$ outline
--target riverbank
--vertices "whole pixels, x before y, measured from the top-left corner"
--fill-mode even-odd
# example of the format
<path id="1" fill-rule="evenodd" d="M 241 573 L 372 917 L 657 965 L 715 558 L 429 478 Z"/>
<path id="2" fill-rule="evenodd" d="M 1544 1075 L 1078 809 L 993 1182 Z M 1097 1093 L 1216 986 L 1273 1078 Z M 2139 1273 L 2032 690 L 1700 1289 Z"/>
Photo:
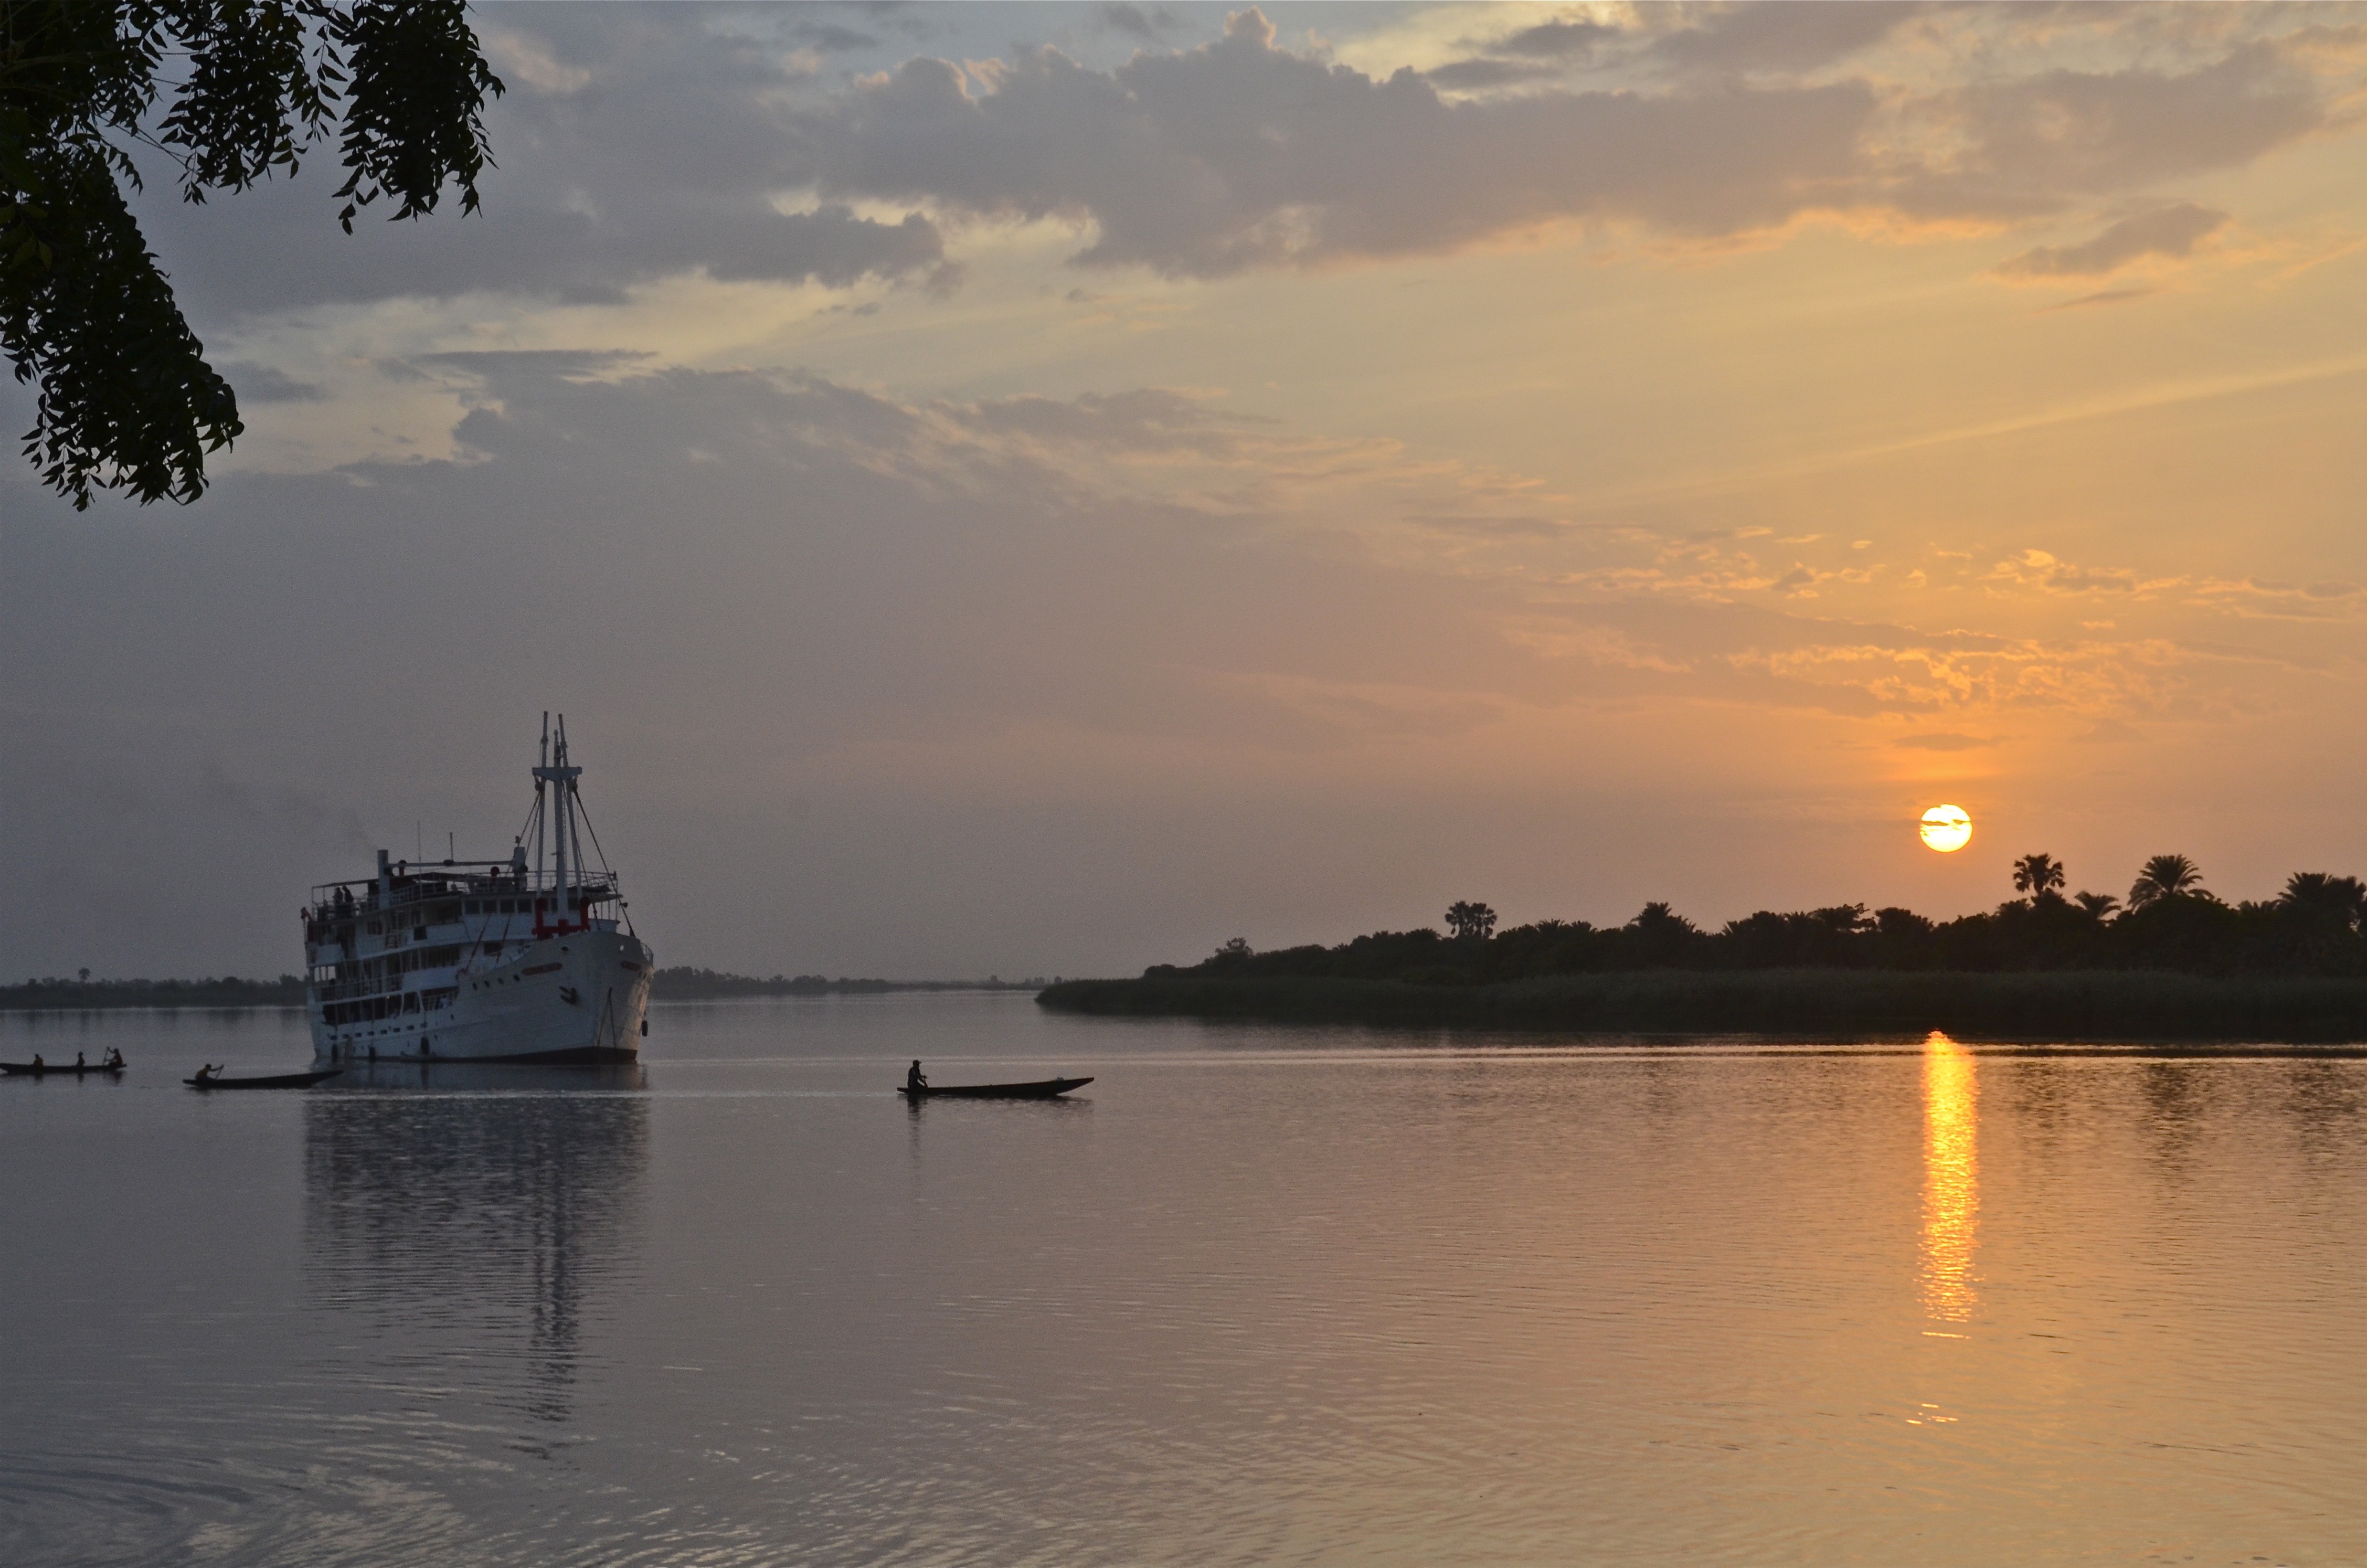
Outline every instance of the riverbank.
<path id="1" fill-rule="evenodd" d="M 0 986 L 0 1012 L 74 1011 L 133 1008 L 185 1008 L 300 1007 L 305 1005 L 304 983 L 297 976 L 283 976 L 272 981 L 237 979 L 78 981 L 50 979 Z M 997 977 L 982 981 L 906 982 L 811 975 L 763 979 L 685 967 L 659 970 L 653 977 L 652 1000 L 664 1002 L 719 1000 L 742 997 L 866 994 L 910 991 L 1036 991 L 1045 984 L 1042 979 L 1005 982 Z"/>
<path id="2" fill-rule="evenodd" d="M 0 1012 L 111 1010 L 128 1008 L 231 1008 L 301 1006 L 305 1001 L 303 982 L 297 976 L 284 975 L 270 981 L 225 977 L 210 979 L 81 981 L 54 979 L 34 980 L 13 985 L 0 985 Z"/>
<path id="3" fill-rule="evenodd" d="M 1966 1040 L 2344 1043 L 2367 1041 L 2367 979 L 2312 977 L 2218 977 L 2125 971 L 2017 972 L 1881 971 L 1803 969 L 1722 972 L 1649 971 L 1560 976 L 1482 985 L 1448 985 L 1313 977 L 1209 978 L 1172 975 L 1064 982 L 1040 992 L 1038 1005 L 1054 1011 L 1098 1016 L 1182 1017 L 1321 1024 L 1465 1028 L 1584 1033 L 1746 1034 L 1825 1038 L 1920 1037 L 1934 1029 Z"/>
<path id="4" fill-rule="evenodd" d="M 981 980 L 926 981 L 893 981 L 875 978 L 827 977 L 816 974 L 760 978 L 685 966 L 658 969 L 652 976 L 651 999 L 660 1002 L 699 1001 L 760 997 L 882 994 L 901 992 L 1003 991 L 1038 991 L 1047 983 L 1041 976 L 1028 981 L 1003 981 L 998 976 Z"/>

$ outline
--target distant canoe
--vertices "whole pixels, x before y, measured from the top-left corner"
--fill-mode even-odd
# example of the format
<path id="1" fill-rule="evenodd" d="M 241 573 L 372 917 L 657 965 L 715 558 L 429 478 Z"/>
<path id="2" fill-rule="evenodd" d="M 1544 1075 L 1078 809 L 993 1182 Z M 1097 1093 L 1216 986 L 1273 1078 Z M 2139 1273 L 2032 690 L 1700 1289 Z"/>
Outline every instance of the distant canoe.
<path id="1" fill-rule="evenodd" d="M 119 1074 L 124 1069 L 121 1064 L 100 1063 L 64 1063 L 0 1062 L 0 1074 L 40 1077 L 51 1074 L 68 1074 L 80 1076 L 91 1074 Z"/>
<path id="2" fill-rule="evenodd" d="M 202 1090 L 231 1089 L 270 1089 L 308 1087 L 339 1074 L 342 1068 L 323 1071 L 280 1075 L 240 1078 L 209 1077 L 185 1079 L 187 1085 Z"/>
<path id="3" fill-rule="evenodd" d="M 915 1090 L 908 1086 L 900 1086 L 897 1092 L 915 1099 L 945 1097 L 999 1098 L 1051 1098 L 1064 1094 L 1094 1081 L 1091 1076 L 1012 1084 L 934 1086 Z"/>

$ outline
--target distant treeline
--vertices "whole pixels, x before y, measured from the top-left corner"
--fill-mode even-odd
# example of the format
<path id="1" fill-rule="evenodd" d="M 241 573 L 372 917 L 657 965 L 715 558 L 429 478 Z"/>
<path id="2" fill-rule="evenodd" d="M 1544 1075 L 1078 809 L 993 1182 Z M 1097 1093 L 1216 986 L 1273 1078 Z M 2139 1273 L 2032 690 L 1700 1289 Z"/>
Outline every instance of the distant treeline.
<path id="1" fill-rule="evenodd" d="M 1988 911 L 1939 923 L 1908 910 L 1852 904 L 1794 913 L 1763 911 L 1708 931 L 1657 902 L 1620 926 L 1598 927 L 1582 921 L 1547 920 L 1499 932 L 1486 904 L 1461 902 L 1448 910 L 1449 935 L 1428 928 L 1373 933 L 1332 948 L 1310 945 L 1259 953 L 1237 937 L 1196 965 L 1154 965 L 1145 976 L 1343 978 L 1440 985 L 1487 984 L 1548 976 L 1670 969 L 1712 971 L 1829 969 L 1979 972 L 2141 969 L 2202 975 L 2367 976 L 2367 887 L 2352 877 L 2297 873 L 2275 901 L 2226 903 L 2203 889 L 2191 861 L 2170 856 L 2149 861 L 2128 903 L 2089 892 L 2067 900 L 2059 891 L 2062 868 L 2048 856 L 2031 856 L 2015 865 L 2026 895 Z"/>
<path id="2" fill-rule="evenodd" d="M 2207 976 L 2127 971 L 1998 972 L 1769 969 L 1726 971 L 1671 970 L 1560 975 L 1470 986 L 1324 977 L 1208 977 L 1179 972 L 1134 980 L 1070 981 L 1041 992 L 1038 1002 L 1049 1010 L 1108 1016 L 1155 1016 L 1428 1028 L 1444 1028 L 1605 1034 L 1750 1035 L 1824 1038 L 1919 1038 L 1935 1028 L 1957 1039 L 2057 1042 L 2239 1041 L 2336 1043 L 2367 1041 L 2367 977 Z"/>
<path id="3" fill-rule="evenodd" d="M 2367 888 L 2355 878 L 2297 873 L 2276 900 L 2226 903 L 2205 890 L 2193 862 L 2176 855 L 2148 860 L 2126 901 L 2090 892 L 2065 897 L 2060 863 L 2038 854 L 2014 863 L 2018 897 L 1989 911 L 1940 923 L 1905 909 L 1854 904 L 1791 913 L 1763 911 L 1708 931 L 1656 902 L 1619 926 L 1553 919 L 1500 931 L 1487 904 L 1458 902 L 1446 912 L 1447 930 L 1380 931 L 1341 944 L 1257 952 L 1238 937 L 1194 966 L 1154 965 L 1138 981 L 1072 981 L 1042 993 L 1044 1006 L 1077 1012 L 1594 1031 L 1886 1034 L 1931 1031 L 2032 1040 L 2367 1040 Z"/>
<path id="4" fill-rule="evenodd" d="M 651 999 L 663 1001 L 709 1000 L 749 996 L 857 994 L 913 991 L 986 990 L 1036 990 L 1048 983 L 1043 977 L 1008 983 L 996 976 L 984 981 L 899 982 L 882 979 L 832 978 L 816 974 L 759 978 L 694 967 L 660 968 L 652 976 Z"/>
<path id="5" fill-rule="evenodd" d="M 273 981 L 224 978 L 190 980 L 84 980 L 51 977 L 0 987 L 0 1011 L 141 1007 L 301 1006 L 306 1001 L 301 977 L 283 975 Z M 993 977 L 984 981 L 908 982 L 816 975 L 752 977 L 686 966 L 658 970 L 652 977 L 653 1000 L 706 1000 L 742 996 L 854 994 L 907 991 L 985 990 L 1039 990 L 1049 983 L 1043 977 L 1014 982 Z"/>
<path id="6" fill-rule="evenodd" d="M 0 985 L 0 1011 L 145 1007 L 227 1007 L 301 1006 L 305 1000 L 303 982 L 297 976 L 284 974 L 273 981 L 230 978 L 187 980 L 87 980 L 42 978 L 14 985 Z"/>

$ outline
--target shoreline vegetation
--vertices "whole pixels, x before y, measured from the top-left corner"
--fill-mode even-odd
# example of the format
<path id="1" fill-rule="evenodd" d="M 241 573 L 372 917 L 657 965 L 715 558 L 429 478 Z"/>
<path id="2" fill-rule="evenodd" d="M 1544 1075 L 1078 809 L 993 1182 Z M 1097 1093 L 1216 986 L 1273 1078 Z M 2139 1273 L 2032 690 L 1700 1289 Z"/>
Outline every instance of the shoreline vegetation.
<path id="1" fill-rule="evenodd" d="M 300 976 L 284 974 L 276 979 L 105 980 L 49 977 L 0 985 L 0 1013 L 136 1008 L 179 1009 L 295 1008 L 305 1005 L 304 985 Z M 982 981 L 899 981 L 814 975 L 753 977 L 686 966 L 659 969 L 652 977 L 652 1001 L 701 1001 L 764 996 L 809 996 L 943 991 L 1040 991 L 1048 983 L 1044 977 L 1006 981 L 996 975 Z"/>
<path id="2" fill-rule="evenodd" d="M 2203 888 L 2200 871 L 2182 855 L 2149 859 L 2126 901 L 2089 892 L 2064 897 L 2061 863 L 2035 854 L 2013 864 L 2019 899 L 1949 922 L 1857 904 L 1793 913 L 1764 911 L 1706 931 L 1657 902 L 1619 927 L 1554 919 L 1500 931 L 1487 904 L 1459 902 L 1446 911 L 1447 930 L 1380 931 L 1341 944 L 1259 952 L 1237 937 L 1195 966 L 1153 965 L 1136 980 L 1078 980 L 1050 985 L 1037 998 L 1047 1009 L 1084 1014 L 1626 1034 L 1918 1037 L 1933 1030 L 1971 1040 L 2040 1041 L 2239 1041 L 2317 1044 L 2367 1040 L 2367 888 L 2352 877 L 2297 873 L 2276 900 L 2227 904 Z"/>
<path id="3" fill-rule="evenodd" d="M 1457 986 L 1390 980 L 1159 977 L 1066 981 L 1039 994 L 1039 1004 L 1053 1011 L 1111 1017 L 1185 1017 L 1204 1019 L 1611 1035 L 1739 1035 L 1847 1040 L 1922 1038 L 1934 1029 L 1958 1040 L 2034 1043 L 2220 1041 L 2331 1045 L 2367 1041 L 2367 978 L 2200 976 L 2124 971 L 2068 971 L 2003 973 L 1806 970 L 1712 972 L 1664 970 L 1555 977 Z"/>
<path id="4" fill-rule="evenodd" d="M 304 983 L 300 976 L 284 974 L 274 980 L 250 980 L 229 976 L 190 980 L 96 980 L 49 977 L 0 987 L 0 1012 L 67 1011 L 131 1008 L 193 1008 L 223 1009 L 301 1006 L 304 1002 Z"/>
<path id="5" fill-rule="evenodd" d="M 870 994 L 910 992 L 1006 991 L 1041 992 L 1049 983 L 1043 977 L 1005 981 L 998 975 L 982 980 L 927 981 L 899 981 L 814 975 L 785 976 L 777 974 L 764 979 L 690 967 L 660 968 L 652 977 L 652 1001 L 696 1001 L 762 996 L 810 996 L 832 994 Z"/>

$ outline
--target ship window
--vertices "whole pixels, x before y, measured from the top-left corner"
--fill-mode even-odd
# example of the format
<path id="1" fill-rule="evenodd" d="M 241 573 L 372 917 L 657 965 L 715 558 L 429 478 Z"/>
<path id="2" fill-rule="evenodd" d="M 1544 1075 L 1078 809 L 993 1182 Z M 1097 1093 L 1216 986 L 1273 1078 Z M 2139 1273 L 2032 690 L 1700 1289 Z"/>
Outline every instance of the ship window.
<path id="1" fill-rule="evenodd" d="M 416 993 L 407 993 L 403 997 L 403 1010 L 407 1013 L 418 1013 L 421 1009 L 420 995 Z"/>

